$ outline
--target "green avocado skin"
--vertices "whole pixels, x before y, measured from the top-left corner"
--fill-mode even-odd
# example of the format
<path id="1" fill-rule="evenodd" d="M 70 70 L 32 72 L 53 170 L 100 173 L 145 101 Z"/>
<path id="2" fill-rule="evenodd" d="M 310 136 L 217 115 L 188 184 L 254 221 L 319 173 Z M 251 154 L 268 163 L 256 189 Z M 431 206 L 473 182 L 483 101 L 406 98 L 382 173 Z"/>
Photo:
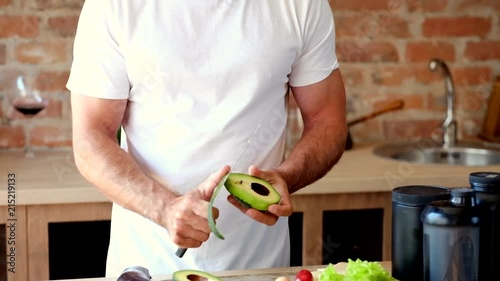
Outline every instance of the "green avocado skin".
<path id="1" fill-rule="evenodd" d="M 200 280 L 204 280 L 202 279 L 193 279 L 193 277 L 200 277 L 205 279 L 209 281 L 223 281 L 223 280 L 209 273 L 197 270 L 181 270 L 174 272 L 172 276 L 173 277 L 173 281 L 181 281 Z"/>
<path id="2" fill-rule="evenodd" d="M 273 204 L 279 203 L 281 196 L 273 186 L 269 183 L 263 179 L 246 174 L 240 173 L 230 173 L 224 185 L 230 194 L 231 194 L 246 207 L 250 207 L 262 211 L 267 211 L 269 206 Z M 267 188 L 270 194 L 264 197 L 259 195 L 255 192 L 250 187 L 252 183 L 257 183 Z"/>

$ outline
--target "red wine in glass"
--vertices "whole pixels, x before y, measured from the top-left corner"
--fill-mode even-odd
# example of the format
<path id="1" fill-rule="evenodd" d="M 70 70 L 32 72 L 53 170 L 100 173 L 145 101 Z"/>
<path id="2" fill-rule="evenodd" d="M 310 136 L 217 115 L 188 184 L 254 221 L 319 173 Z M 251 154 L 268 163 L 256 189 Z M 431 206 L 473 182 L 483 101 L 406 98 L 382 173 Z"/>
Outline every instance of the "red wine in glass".
<path id="1" fill-rule="evenodd" d="M 38 91 L 31 89 L 25 85 L 24 78 L 23 76 L 19 76 L 16 80 L 17 90 L 12 94 L 11 99 L 11 103 L 15 110 L 21 113 L 29 119 L 25 127 L 25 157 L 34 157 L 34 153 L 32 148 L 31 139 L 31 131 L 33 128 L 33 117 L 36 115 L 46 107 L 48 101 L 41 96 Z"/>
<path id="2" fill-rule="evenodd" d="M 37 114 L 46 107 L 45 106 L 44 104 L 38 104 L 20 103 L 16 103 L 18 104 L 14 104 L 14 108 L 21 113 L 26 116 L 32 117 L 33 116 Z"/>

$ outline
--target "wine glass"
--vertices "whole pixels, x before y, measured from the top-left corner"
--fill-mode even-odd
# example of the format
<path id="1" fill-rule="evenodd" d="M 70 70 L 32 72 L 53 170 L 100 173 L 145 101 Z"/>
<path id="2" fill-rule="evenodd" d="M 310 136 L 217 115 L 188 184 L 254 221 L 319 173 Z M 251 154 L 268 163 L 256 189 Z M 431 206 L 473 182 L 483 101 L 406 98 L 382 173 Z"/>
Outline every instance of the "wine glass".
<path id="1" fill-rule="evenodd" d="M 27 125 L 25 128 L 25 157 L 31 158 L 35 156 L 32 148 L 31 139 L 31 133 L 33 126 L 33 117 L 43 110 L 47 105 L 48 101 L 40 95 L 39 91 L 28 88 L 25 83 L 23 76 L 18 76 L 16 82 L 16 89 L 13 94 L 11 98 L 11 103 L 14 108 L 25 116 L 29 119 Z"/>

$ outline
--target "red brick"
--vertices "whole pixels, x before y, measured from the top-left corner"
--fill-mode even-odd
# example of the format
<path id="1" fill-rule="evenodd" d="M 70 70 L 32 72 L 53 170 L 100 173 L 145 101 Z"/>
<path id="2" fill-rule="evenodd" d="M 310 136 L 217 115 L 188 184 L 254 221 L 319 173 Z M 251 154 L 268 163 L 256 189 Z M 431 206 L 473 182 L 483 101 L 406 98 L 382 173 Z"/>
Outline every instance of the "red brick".
<path id="1" fill-rule="evenodd" d="M 361 15 L 341 15 L 336 15 L 335 20 L 336 34 L 337 38 L 358 36 L 362 33 L 364 36 L 363 29 L 364 25 L 369 23 L 365 16 Z"/>
<path id="2" fill-rule="evenodd" d="M 481 42 L 468 42 L 466 46 L 465 53 L 465 57 L 471 60 L 481 61 L 492 60 L 500 60 L 500 41 L 483 41 Z"/>
<path id="3" fill-rule="evenodd" d="M 429 18 L 424 20 L 422 29 L 424 36 L 454 36 L 458 37 L 463 36 L 485 36 L 489 34 L 492 28 L 492 19 L 490 18 L 476 17 L 464 16 L 462 17 L 431 18 Z"/>
<path id="4" fill-rule="evenodd" d="M 412 62 L 427 62 L 433 58 L 438 57 L 445 61 L 455 61 L 455 48 L 453 44 L 445 42 L 411 42 L 406 44 L 406 57 L 407 61 Z"/>
<path id="5" fill-rule="evenodd" d="M 71 107 L 71 102 L 69 94 L 66 98 L 61 101 L 61 118 L 64 119 L 71 120 L 72 116 Z M 293 97 L 290 98 L 293 99 Z"/>
<path id="6" fill-rule="evenodd" d="M 433 73 L 427 68 L 427 64 L 420 64 L 413 66 L 391 66 L 377 67 L 371 70 L 370 76 L 373 84 L 379 86 L 400 86 L 404 84 L 409 82 L 413 84 L 417 83 L 420 84 L 428 84 L 433 82 L 442 81 L 442 76 L 437 76 Z"/>
<path id="7" fill-rule="evenodd" d="M 436 129 L 439 129 L 443 122 L 443 120 L 436 120 L 430 119 L 428 120 L 383 120 L 383 126 L 384 134 L 387 139 L 419 138 L 430 137 L 435 134 Z"/>
<path id="8" fill-rule="evenodd" d="M 447 108 L 447 105 L 446 94 L 444 86 L 444 82 L 443 81 L 443 85 L 437 84 L 435 86 L 435 90 L 431 92 L 426 95 L 427 97 L 428 102 L 426 107 L 429 111 L 434 112 L 446 112 Z"/>
<path id="9" fill-rule="evenodd" d="M 53 17 L 48 19 L 48 23 L 49 27 L 52 31 L 54 31 L 59 35 L 63 37 L 71 37 L 75 35 L 77 27 L 79 17 L 77 16 L 63 16 L 59 17 Z"/>
<path id="10" fill-rule="evenodd" d="M 35 88 L 41 91 L 67 91 L 66 84 L 69 77 L 69 71 L 61 72 L 44 71 L 39 74 L 36 79 L 35 84 Z"/>
<path id="11" fill-rule="evenodd" d="M 349 127 L 349 131 L 355 148 L 357 144 L 361 144 L 368 141 L 373 142 L 379 142 L 384 140 L 383 132 L 380 120 L 378 119 L 373 119 L 368 121 L 361 123 L 356 124 Z"/>
<path id="12" fill-rule="evenodd" d="M 39 27 L 39 18 L 35 16 L 16 16 L 4 15 L 0 17 L 0 38 L 8 38 L 16 36 L 26 38 L 33 38 L 38 36 L 40 32 Z"/>
<path id="13" fill-rule="evenodd" d="M 20 70 L 12 68 L 5 68 L 7 69 L 1 71 L 0 78 L 0 91 L 5 91 L 5 90 L 9 91 L 15 88 L 16 84 L 15 83 L 16 79 L 19 75 L 23 74 Z"/>
<path id="14" fill-rule="evenodd" d="M 448 2 L 447 0 L 409 0 L 408 5 L 409 11 L 414 12 L 414 11 L 435 12 L 443 11 L 447 8 Z"/>
<path id="15" fill-rule="evenodd" d="M 34 116 L 35 119 L 48 118 L 61 118 L 62 114 L 62 102 L 58 100 L 50 99 L 48 101 L 47 107 L 36 115 L 37 116 Z M 10 114 L 8 115 L 9 119 L 23 119 L 27 118 L 21 113 L 15 110 L 11 110 Z"/>
<path id="16" fill-rule="evenodd" d="M 6 7 L 12 4 L 12 0 L 0 0 L 0 7 Z"/>
<path id="17" fill-rule="evenodd" d="M 480 89 L 472 89 L 474 90 L 466 89 L 462 90 L 459 88 L 456 95 L 456 110 L 458 115 L 464 115 L 465 119 L 473 117 L 483 117 L 487 109 L 489 95 L 484 95 Z"/>
<path id="18" fill-rule="evenodd" d="M 398 86 L 402 85 L 406 81 L 412 79 L 414 76 L 412 68 L 402 66 L 398 67 L 389 66 L 387 67 L 374 68 L 371 74 L 372 83 L 376 85 L 383 86 Z"/>
<path id="19" fill-rule="evenodd" d="M 35 4 L 37 9 L 42 10 L 46 10 L 51 9 L 49 10 L 60 9 L 66 9 L 81 10 L 81 9 L 83 5 L 84 1 L 80 0 L 35 0 L 34 3 Z"/>
<path id="20" fill-rule="evenodd" d="M 337 33 L 336 34 L 338 38 L 349 37 L 358 37 L 375 38 L 383 36 L 389 36 L 405 38 L 410 36 L 410 34 L 407 21 L 397 16 L 388 13 L 383 15 L 374 15 L 370 14 L 362 15 L 361 14 L 355 15 L 342 15 L 336 16 L 335 21 Z"/>
<path id="21" fill-rule="evenodd" d="M 459 10 L 464 10 L 464 9 L 480 7 L 485 8 L 490 8 L 498 10 L 500 10 L 500 1 L 496 0 L 460 0 L 457 6 Z"/>
<path id="22" fill-rule="evenodd" d="M 429 70 L 428 65 L 429 64 L 425 64 L 420 67 L 418 67 L 414 68 L 415 81 L 420 84 L 422 84 L 426 85 L 432 83 L 438 82 L 442 82 L 444 86 L 444 82 L 443 77 L 440 73 L 440 75 L 436 75 L 436 73 Z"/>
<path id="23" fill-rule="evenodd" d="M 6 64 L 6 45 L 4 44 L 0 44 L 0 65 L 2 65 Z"/>
<path id="24" fill-rule="evenodd" d="M 360 40 L 356 41 L 337 41 L 337 52 L 339 61 L 344 62 L 399 62 L 399 57 L 398 52 L 396 48 L 392 43 L 388 42 L 378 42 L 374 41 L 362 42 Z"/>
<path id="25" fill-rule="evenodd" d="M 15 56 L 17 61 L 21 63 L 36 64 L 45 64 L 65 62 L 69 60 L 67 49 L 69 46 L 67 42 L 63 41 L 48 41 L 44 42 L 38 41 L 32 41 L 34 42 L 24 43 L 18 44 L 15 49 Z"/>
<path id="26" fill-rule="evenodd" d="M 373 0 L 369 1 L 361 0 L 348 0 L 350 1 L 342 0 L 329 0 L 330 5 L 334 11 L 337 10 L 353 10 L 357 11 L 360 10 L 375 10 L 382 11 L 391 9 L 391 4 L 397 1 L 391 0 Z"/>
<path id="27" fill-rule="evenodd" d="M 20 126 L 12 127 L 4 125 L 0 125 L 0 148 L 16 148 L 23 147 L 25 142 L 24 137 L 24 132 L 23 127 Z"/>
<path id="28" fill-rule="evenodd" d="M 67 147 L 71 146 L 72 142 L 72 132 L 71 127 L 67 124 L 63 124 L 59 126 L 38 126 L 33 129 L 32 134 L 32 144 L 38 146 L 54 147 L 58 147 L 62 146 Z"/>
<path id="29" fill-rule="evenodd" d="M 457 115 L 461 117 L 461 119 L 466 119 L 473 115 L 477 115 L 482 116 L 486 109 L 487 101 L 485 95 L 479 90 L 470 90 L 469 87 L 459 87 L 461 86 L 455 88 L 455 111 Z M 447 99 L 444 86 L 440 84 L 436 84 L 432 91 L 426 95 L 428 99 L 427 109 L 432 112 L 442 112 L 443 116 L 447 109 Z"/>
<path id="30" fill-rule="evenodd" d="M 342 66 L 341 71 L 342 76 L 345 86 L 352 87 L 358 86 L 362 85 L 364 80 L 363 78 L 363 74 L 364 70 L 362 68 L 350 66 Z"/>
<path id="31" fill-rule="evenodd" d="M 454 80 L 456 87 L 459 87 L 465 85 L 481 85 L 490 81 L 492 76 L 492 72 L 490 67 L 484 66 L 486 67 L 475 67 L 455 68 L 450 70 Z"/>

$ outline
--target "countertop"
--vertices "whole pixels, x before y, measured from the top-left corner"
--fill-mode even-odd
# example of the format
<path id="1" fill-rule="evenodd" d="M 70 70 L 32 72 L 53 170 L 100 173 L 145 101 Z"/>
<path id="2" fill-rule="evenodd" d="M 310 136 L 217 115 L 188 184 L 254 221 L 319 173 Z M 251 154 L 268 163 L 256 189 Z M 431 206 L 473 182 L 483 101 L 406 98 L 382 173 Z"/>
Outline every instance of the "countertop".
<path id="1" fill-rule="evenodd" d="M 307 269 L 313 272 L 316 281 L 319 273 L 316 269 L 322 269 L 326 267 L 326 265 L 319 265 L 317 266 L 294 267 L 284 268 L 254 269 L 255 270 L 239 270 L 218 272 L 212 273 L 216 276 L 219 277 L 225 281 L 272 281 L 282 276 L 288 277 L 291 281 L 295 280 L 294 276 L 302 269 Z M 116 278 L 90 278 L 88 279 L 73 279 L 73 281 L 116 281 Z M 171 275 L 161 275 L 159 276 L 153 276 L 152 281 L 171 281 Z M 345 272 L 347 263 L 339 263 L 334 266 L 337 272 L 341 273 Z M 380 262 L 382 266 L 387 272 L 391 273 L 391 263 L 386 261 L 384 262 Z M 66 280 L 58 280 L 62 281 Z"/>
<path id="2" fill-rule="evenodd" d="M 410 185 L 437 185 L 447 187 L 458 187 L 469 186 L 468 176 L 471 172 L 482 171 L 500 171 L 500 165 L 476 167 L 454 166 L 435 164 L 417 164 L 386 159 L 375 156 L 372 152 L 374 145 L 362 145 L 345 152 L 338 164 L 323 178 L 296 193 L 297 195 L 339 193 L 368 192 L 388 192 L 397 186 Z M 7 198 L 8 174 L 15 173 L 16 205 L 22 205 L 107 202 L 110 201 L 80 175 L 75 165 L 72 150 L 36 151 L 36 158 L 24 158 L 22 151 L 11 151 L 5 150 L 0 152 L 0 198 Z M 0 200 L 0 206 L 6 206 L 7 200 Z"/>

